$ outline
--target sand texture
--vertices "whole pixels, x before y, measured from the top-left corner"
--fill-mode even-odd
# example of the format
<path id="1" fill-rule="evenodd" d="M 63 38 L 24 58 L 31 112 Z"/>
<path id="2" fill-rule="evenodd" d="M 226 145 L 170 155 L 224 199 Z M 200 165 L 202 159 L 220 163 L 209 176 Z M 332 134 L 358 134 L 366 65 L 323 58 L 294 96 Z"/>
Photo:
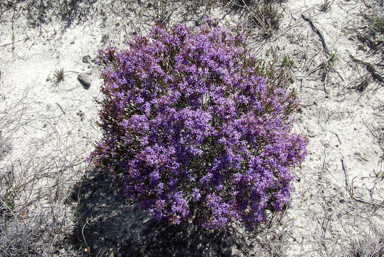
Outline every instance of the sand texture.
<path id="1" fill-rule="evenodd" d="M 290 88 L 297 90 L 300 101 L 300 112 L 295 114 L 294 131 L 309 137 L 308 154 L 302 166 L 292 171 L 295 177 L 291 202 L 286 209 L 252 232 L 246 231 L 236 223 L 224 233 L 211 232 L 183 225 L 176 227 L 156 222 L 145 212 L 130 204 L 118 194 L 109 178 L 94 172 L 86 160 L 102 134 L 97 125 L 99 107 L 94 98 L 101 99 L 101 69 L 96 63 L 98 50 L 110 46 L 126 48 L 125 43 L 135 35 L 147 35 L 159 12 L 150 1 L 109 0 L 47 1 L 40 5 L 34 1 L 24 0 L 13 4 L 0 3 L 0 118 L 1 143 L 2 213 L 8 213 L 9 217 L 3 214 L 0 232 L 0 256 L 7 256 L 13 246 L 36 256 L 320 256 L 382 256 L 372 254 L 379 248 L 384 253 L 383 219 L 384 209 L 384 174 L 382 167 L 384 139 L 383 34 L 371 35 L 365 15 L 382 9 L 378 0 L 330 0 L 330 8 L 323 11 L 324 0 L 291 0 L 278 4 L 282 14 L 280 28 L 267 38 L 263 37 L 261 29 L 257 26 L 250 32 L 249 43 L 251 52 L 261 58 L 282 60 L 286 55 L 295 62 L 288 71 L 292 78 Z M 246 8 L 231 8 L 219 3 L 198 6 L 196 1 L 168 1 L 167 21 L 171 26 L 180 23 L 194 28 L 202 23 L 205 15 L 219 18 L 222 26 L 232 27 L 240 21 L 250 22 Z M 4 183 L 13 184 L 7 195 Z M 62 71 L 64 80 L 57 81 Z M 6 204 L 13 199 L 14 207 Z"/>

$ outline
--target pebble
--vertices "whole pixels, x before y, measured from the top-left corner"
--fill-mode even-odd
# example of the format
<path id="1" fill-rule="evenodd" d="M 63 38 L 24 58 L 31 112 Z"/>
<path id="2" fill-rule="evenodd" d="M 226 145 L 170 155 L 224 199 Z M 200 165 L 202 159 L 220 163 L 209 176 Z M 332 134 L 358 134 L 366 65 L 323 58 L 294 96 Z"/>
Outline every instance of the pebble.
<path id="1" fill-rule="evenodd" d="M 81 84 L 86 88 L 89 88 L 91 84 L 91 79 L 89 75 L 85 73 L 81 73 L 78 75 L 78 79 Z"/>
<path id="2" fill-rule="evenodd" d="M 87 63 L 90 64 L 91 63 L 91 59 L 90 55 L 85 55 L 87 56 L 83 56 L 82 61 L 83 63 Z"/>
<path id="3" fill-rule="evenodd" d="M 318 135 L 320 131 L 320 129 L 318 125 L 314 122 L 312 121 L 308 121 L 307 124 L 306 128 L 308 133 L 309 138 L 310 137 L 314 137 Z"/>

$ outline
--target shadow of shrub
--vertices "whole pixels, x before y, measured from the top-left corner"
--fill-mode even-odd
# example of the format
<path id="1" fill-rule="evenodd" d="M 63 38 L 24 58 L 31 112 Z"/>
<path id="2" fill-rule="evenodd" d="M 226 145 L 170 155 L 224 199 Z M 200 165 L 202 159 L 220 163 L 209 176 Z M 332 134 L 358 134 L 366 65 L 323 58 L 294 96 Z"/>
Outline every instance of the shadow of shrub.
<path id="1" fill-rule="evenodd" d="M 244 247 L 235 242 L 229 231 L 214 232 L 198 227 L 191 227 L 185 221 L 178 225 L 171 225 L 166 221 L 156 221 L 145 211 L 140 210 L 139 206 L 128 203 L 125 198 L 120 195 L 111 179 L 104 174 L 93 172 L 89 177 L 84 179 L 80 184 L 74 187 L 72 194 L 72 200 L 78 202 L 77 213 L 77 220 L 74 232 L 74 246 L 85 253 L 94 256 L 134 256 L 232 256 L 231 247 Z"/>

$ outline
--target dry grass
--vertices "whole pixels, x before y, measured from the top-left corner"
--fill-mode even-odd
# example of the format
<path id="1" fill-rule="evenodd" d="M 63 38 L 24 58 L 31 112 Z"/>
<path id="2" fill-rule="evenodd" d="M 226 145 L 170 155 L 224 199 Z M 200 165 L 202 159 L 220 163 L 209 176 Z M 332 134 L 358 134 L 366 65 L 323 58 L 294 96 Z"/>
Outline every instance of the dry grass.
<path id="1" fill-rule="evenodd" d="M 55 149 L 46 141 L 39 144 L 29 145 L 26 139 L 22 156 L 17 154 L 21 146 L 14 146 L 14 140 L 20 136 L 20 132 L 24 130 L 30 130 L 34 120 L 25 103 L 28 95 L 27 93 L 17 101 L 13 102 L 5 93 L 0 101 L 1 110 L 0 117 L 0 129 L 1 133 L 0 142 L 0 256 L 49 256 L 53 255 L 68 256 L 79 256 L 70 244 L 71 225 L 70 216 L 70 203 L 66 200 L 68 196 L 68 188 L 72 186 L 74 180 L 77 175 L 78 158 L 68 157 L 69 151 L 74 146 L 62 144 Z M 44 153 L 45 148 L 52 148 L 48 153 Z"/>
<path id="2" fill-rule="evenodd" d="M 349 256 L 358 257 L 380 257 L 384 256 L 384 233 L 380 227 L 373 227 L 370 234 L 362 236 L 357 239 L 352 240 L 351 244 L 351 248 L 349 252 Z"/>

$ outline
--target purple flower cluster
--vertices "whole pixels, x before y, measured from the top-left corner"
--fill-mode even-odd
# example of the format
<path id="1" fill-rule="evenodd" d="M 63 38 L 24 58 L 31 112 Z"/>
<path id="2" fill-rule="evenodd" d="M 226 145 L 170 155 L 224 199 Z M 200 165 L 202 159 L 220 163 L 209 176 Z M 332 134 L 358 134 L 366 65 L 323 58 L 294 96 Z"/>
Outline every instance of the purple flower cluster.
<path id="1" fill-rule="evenodd" d="M 216 21 L 209 20 L 207 25 L 203 25 L 197 32 L 181 24 L 169 30 L 163 24 L 157 24 L 147 37 L 137 36 L 129 43 L 129 50 L 119 50 L 113 47 L 100 51 L 100 64 L 106 67 L 101 75 L 105 82 L 102 88 L 104 97 L 101 101 L 100 124 L 104 135 L 90 158 L 99 170 L 107 170 L 119 183 L 124 193 L 142 208 L 148 210 L 157 219 L 165 218 L 176 224 L 185 218 L 192 224 L 214 229 L 222 227 L 232 220 L 239 220 L 250 226 L 265 220 L 265 209 L 279 211 L 289 202 L 292 176 L 290 170 L 302 162 L 306 154 L 307 138 L 290 132 L 293 124 L 289 114 L 297 108 L 298 100 L 295 95 L 273 85 L 266 85 L 265 80 L 256 73 L 255 65 L 256 59 L 247 53 L 245 36 L 239 32 L 233 33 L 218 26 Z"/>

